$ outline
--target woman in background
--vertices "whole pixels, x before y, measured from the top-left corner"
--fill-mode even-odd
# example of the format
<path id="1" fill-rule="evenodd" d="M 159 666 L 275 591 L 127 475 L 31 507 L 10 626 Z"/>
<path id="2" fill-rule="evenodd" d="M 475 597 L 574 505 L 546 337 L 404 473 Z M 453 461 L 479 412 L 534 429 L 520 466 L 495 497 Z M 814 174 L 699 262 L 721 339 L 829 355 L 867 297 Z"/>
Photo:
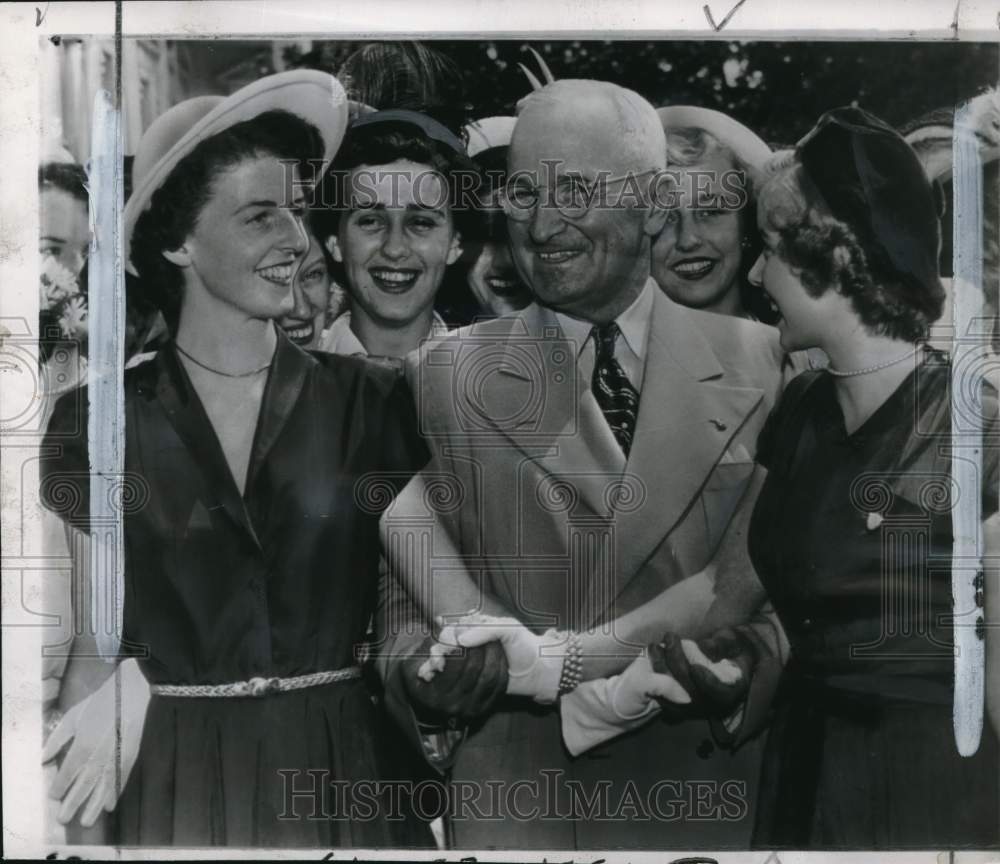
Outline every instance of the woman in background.
<path id="1" fill-rule="evenodd" d="M 45 393 L 50 398 L 47 411 L 54 397 L 79 385 L 86 375 L 88 320 L 87 286 L 85 268 L 90 241 L 89 202 L 86 173 L 79 164 L 68 162 L 45 162 L 39 169 L 39 252 L 41 263 L 39 358 L 43 365 Z"/>
<path id="2" fill-rule="evenodd" d="M 342 81 L 349 99 L 379 110 L 410 110 L 432 117 L 457 135 L 467 120 L 468 105 L 465 96 L 463 74 L 456 62 L 442 52 L 424 43 L 413 41 L 381 41 L 364 44 L 347 58 L 337 72 L 338 79 Z"/>
<path id="3" fill-rule="evenodd" d="M 981 170 L 980 186 L 982 193 L 982 287 L 982 314 L 990 331 L 990 346 L 993 354 L 1000 354 L 1000 241 L 1000 93 L 994 88 L 973 98 L 959 108 L 967 129 L 975 138 Z M 940 267 L 943 283 L 949 296 L 942 317 L 936 324 L 935 345 L 945 351 L 951 348 L 950 326 L 952 319 L 951 285 L 954 268 L 953 254 L 954 216 L 953 150 L 955 129 L 956 108 L 940 108 L 902 125 L 900 131 L 917 154 L 929 179 L 940 186 L 943 193 L 942 240 Z"/>
<path id="4" fill-rule="evenodd" d="M 719 111 L 689 106 L 671 106 L 658 110 L 667 138 L 667 171 L 675 174 L 676 198 L 666 225 L 652 246 L 652 275 L 666 295 L 683 305 L 774 324 L 775 315 L 760 290 L 749 283 L 747 276 L 761 248 L 756 224 L 754 191 L 757 172 L 772 154 L 769 147 L 751 130 Z M 699 175 L 708 174 L 710 182 L 699 196 Z"/>
<path id="5" fill-rule="evenodd" d="M 516 269 L 510 252 L 505 217 L 499 203 L 499 197 L 506 184 L 508 151 L 516 117 L 489 117 L 477 121 L 466 127 L 469 154 L 484 176 L 484 189 L 483 235 L 474 242 L 467 242 L 463 262 L 466 268 L 466 282 L 478 305 L 477 317 L 495 317 L 518 311 L 528 305 L 532 298 L 530 290 Z"/>
<path id="6" fill-rule="evenodd" d="M 309 225 L 309 248 L 298 267 L 292 283 L 293 308 L 279 319 L 278 323 L 290 340 L 300 347 L 307 350 L 318 348 L 324 330 L 338 315 L 344 302 L 343 291 L 333 283 L 332 274 L 334 265 L 321 241 L 316 237 L 314 229 Z"/>

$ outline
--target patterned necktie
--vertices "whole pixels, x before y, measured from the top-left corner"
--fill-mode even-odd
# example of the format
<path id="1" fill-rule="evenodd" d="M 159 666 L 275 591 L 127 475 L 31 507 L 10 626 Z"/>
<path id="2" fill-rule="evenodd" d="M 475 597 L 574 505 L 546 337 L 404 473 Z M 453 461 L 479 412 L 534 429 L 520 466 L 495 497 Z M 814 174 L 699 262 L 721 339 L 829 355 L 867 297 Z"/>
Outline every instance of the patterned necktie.
<path id="1" fill-rule="evenodd" d="M 614 322 L 600 327 L 595 326 L 592 331 L 596 347 L 596 354 L 592 382 L 592 392 L 627 459 L 631 446 L 637 417 L 639 398 L 638 392 L 629 381 L 614 354 L 615 343 L 620 333 L 618 325 Z"/>

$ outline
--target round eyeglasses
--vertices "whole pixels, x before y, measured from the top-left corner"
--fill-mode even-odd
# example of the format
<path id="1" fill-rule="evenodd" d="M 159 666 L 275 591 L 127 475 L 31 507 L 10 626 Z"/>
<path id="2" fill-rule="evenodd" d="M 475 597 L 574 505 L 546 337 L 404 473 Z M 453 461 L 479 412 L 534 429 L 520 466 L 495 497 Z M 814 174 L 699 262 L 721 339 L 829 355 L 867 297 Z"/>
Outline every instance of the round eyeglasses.
<path id="1" fill-rule="evenodd" d="M 612 178 L 604 175 L 591 182 L 576 174 L 562 175 L 551 187 L 538 186 L 512 176 L 505 189 L 500 190 L 498 197 L 502 210 L 507 217 L 518 222 L 530 221 L 537 206 L 552 207 L 564 218 L 571 220 L 580 220 L 596 205 L 602 208 L 620 209 L 626 206 L 625 201 L 629 200 L 634 204 L 650 200 L 647 189 L 630 187 L 627 192 L 623 188 L 616 199 L 609 195 L 610 191 L 638 178 L 657 173 L 657 168 L 639 172 L 631 172 L 621 177 Z"/>

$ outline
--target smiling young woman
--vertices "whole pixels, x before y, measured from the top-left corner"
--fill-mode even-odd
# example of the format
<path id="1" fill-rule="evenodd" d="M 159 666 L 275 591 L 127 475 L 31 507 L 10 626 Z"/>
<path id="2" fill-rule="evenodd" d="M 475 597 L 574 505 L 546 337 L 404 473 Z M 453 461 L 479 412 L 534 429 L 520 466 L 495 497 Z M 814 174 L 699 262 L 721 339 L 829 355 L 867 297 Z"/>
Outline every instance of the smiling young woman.
<path id="1" fill-rule="evenodd" d="M 309 349 L 317 348 L 326 322 L 327 315 L 333 301 L 332 288 L 332 263 L 329 259 L 329 255 L 310 227 L 309 248 L 299 265 L 293 280 L 293 308 L 279 319 L 279 324 L 289 339 L 302 348 Z"/>
<path id="2" fill-rule="evenodd" d="M 434 303 L 449 267 L 461 257 L 463 236 L 470 234 L 477 218 L 470 201 L 459 198 L 469 181 L 478 182 L 478 171 L 465 154 L 463 145 L 450 131 L 433 119 L 413 111 L 390 110 L 361 115 L 349 127 L 345 140 L 325 180 L 321 201 L 327 207 L 314 210 L 318 225 L 339 271 L 336 275 L 350 297 L 350 313 L 341 315 L 320 342 L 321 350 L 400 358 L 417 348 L 424 339 L 447 332 L 443 321 L 435 314 Z"/>
<path id="3" fill-rule="evenodd" d="M 467 285 L 478 305 L 477 317 L 494 317 L 513 313 L 527 306 L 533 300 L 531 290 L 514 265 L 501 198 L 507 179 L 507 161 L 510 141 L 516 117 L 487 117 L 468 125 L 465 129 L 470 155 L 485 177 L 482 237 L 465 239 L 464 263 Z"/>
<path id="4" fill-rule="evenodd" d="M 759 288 L 749 283 L 747 276 L 761 248 L 756 222 L 754 191 L 762 164 L 772 155 L 768 146 L 751 130 L 721 112 L 690 106 L 671 106 L 658 110 L 667 138 L 667 163 L 675 181 L 674 199 L 666 225 L 652 246 L 651 272 L 661 289 L 676 302 L 695 308 L 772 323 L 776 317 Z"/>
<path id="5" fill-rule="evenodd" d="M 175 106 L 147 129 L 136 158 L 136 189 L 125 213 L 126 244 L 143 289 L 153 291 L 172 326 L 172 340 L 152 358 L 125 372 L 125 471 L 148 491 L 144 504 L 125 513 L 124 648 L 142 648 L 139 665 L 152 691 L 138 753 L 118 803 L 119 842 L 130 845 L 341 846 L 369 847 L 421 843 L 421 831 L 408 822 L 391 822 L 377 800 L 373 819 L 352 820 L 348 809 L 329 815 L 320 782 L 313 802 L 290 794 L 306 781 L 377 784 L 386 769 L 378 715 L 355 658 L 377 599 L 379 502 L 359 501 L 355 484 L 373 472 L 386 472 L 399 484 L 425 461 L 408 392 L 396 374 L 356 359 L 302 352 L 275 323 L 295 310 L 293 279 L 310 246 L 300 199 L 303 166 L 332 158 L 346 126 L 346 100 L 334 77 L 300 70 L 262 79 L 228 98 L 204 97 Z M 73 526 L 89 529 L 86 425 L 78 410 L 88 402 L 77 393 L 58 404 L 48 435 L 55 454 L 43 463 L 43 499 Z M 100 691 L 53 736 L 84 755 L 63 765 L 86 763 L 96 736 L 114 735 L 113 712 L 101 709 L 115 688 Z M 68 471 L 80 487 L 70 506 L 55 493 Z M 135 752 L 129 731 L 122 752 Z"/>
<path id="6" fill-rule="evenodd" d="M 997 392 L 984 384 L 980 403 L 982 439 L 952 431 L 949 357 L 922 344 L 946 297 L 938 273 L 939 228 L 934 196 L 916 155 L 893 129 L 859 108 L 829 111 L 791 153 L 776 158 L 758 199 L 766 249 L 750 274 L 779 307 L 781 343 L 787 350 L 821 347 L 832 361 L 828 369 L 804 373 L 789 384 L 761 436 L 757 458 L 769 469 L 749 530 L 749 555 L 790 639 L 791 652 L 767 745 L 754 841 L 764 848 L 994 848 L 999 842 L 996 734 L 987 723 L 978 753 L 965 759 L 957 751 L 952 727 L 954 627 L 950 568 L 953 549 L 955 493 L 928 495 L 935 484 L 949 484 L 953 465 L 971 445 L 982 449 L 981 489 L 955 490 L 981 499 L 981 515 L 993 525 L 997 508 Z M 998 677 L 992 656 L 985 671 L 992 702 Z"/>

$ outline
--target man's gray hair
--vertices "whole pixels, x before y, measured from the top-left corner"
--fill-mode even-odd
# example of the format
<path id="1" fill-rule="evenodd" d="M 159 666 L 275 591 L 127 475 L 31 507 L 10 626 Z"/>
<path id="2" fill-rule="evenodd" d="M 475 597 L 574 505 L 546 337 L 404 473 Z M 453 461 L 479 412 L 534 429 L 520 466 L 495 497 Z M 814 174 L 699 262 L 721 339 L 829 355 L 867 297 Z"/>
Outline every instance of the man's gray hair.
<path id="1" fill-rule="evenodd" d="M 584 79 L 562 79 L 554 82 L 524 97 L 517 105 L 518 118 L 537 111 L 547 116 L 556 108 L 567 103 L 604 102 L 611 110 L 621 142 L 621 155 L 639 170 L 666 168 L 666 142 L 662 124 L 653 106 L 637 92 L 609 82 Z"/>

